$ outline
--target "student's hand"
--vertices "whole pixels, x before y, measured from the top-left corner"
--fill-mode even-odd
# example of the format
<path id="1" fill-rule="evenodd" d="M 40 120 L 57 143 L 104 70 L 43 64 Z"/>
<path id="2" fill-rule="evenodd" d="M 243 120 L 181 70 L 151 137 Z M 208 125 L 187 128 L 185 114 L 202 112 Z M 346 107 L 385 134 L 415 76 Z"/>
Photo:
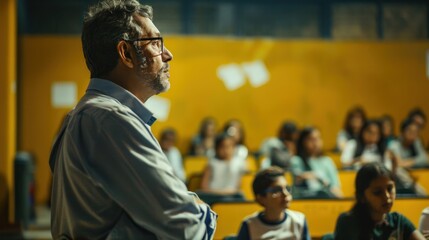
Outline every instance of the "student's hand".
<path id="1" fill-rule="evenodd" d="M 407 159 L 399 161 L 399 164 L 398 165 L 405 168 L 410 168 L 414 166 L 416 161 L 414 160 L 416 159 L 411 158 L 409 159 Z"/>
<path id="2" fill-rule="evenodd" d="M 362 157 L 356 157 L 358 158 L 354 158 L 352 164 L 350 165 L 362 165 L 363 164 L 363 160 Z"/>
<path id="3" fill-rule="evenodd" d="M 392 164 L 392 168 L 391 170 L 395 175 L 397 169 L 399 165 L 400 167 L 401 160 L 393 151 L 389 150 L 387 150 L 385 155 L 387 159 L 385 160 L 389 161 L 390 160 Z"/>
<path id="4" fill-rule="evenodd" d="M 301 174 L 300 177 L 304 179 L 315 179 L 318 177 L 312 172 L 305 172 Z"/>

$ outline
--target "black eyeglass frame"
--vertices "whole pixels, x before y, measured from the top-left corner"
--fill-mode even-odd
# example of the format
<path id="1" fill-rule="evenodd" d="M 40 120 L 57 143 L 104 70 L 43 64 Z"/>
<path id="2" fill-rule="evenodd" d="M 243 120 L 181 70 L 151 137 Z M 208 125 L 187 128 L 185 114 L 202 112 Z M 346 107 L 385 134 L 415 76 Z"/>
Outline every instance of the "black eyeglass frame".
<path id="1" fill-rule="evenodd" d="M 124 39 L 124 41 L 129 42 L 146 41 L 160 40 L 161 42 L 161 52 L 160 50 L 159 54 L 163 54 L 164 50 L 164 44 L 163 37 L 149 37 L 145 38 L 131 39 L 128 40 Z M 149 41 L 148 45 L 150 43 Z"/>

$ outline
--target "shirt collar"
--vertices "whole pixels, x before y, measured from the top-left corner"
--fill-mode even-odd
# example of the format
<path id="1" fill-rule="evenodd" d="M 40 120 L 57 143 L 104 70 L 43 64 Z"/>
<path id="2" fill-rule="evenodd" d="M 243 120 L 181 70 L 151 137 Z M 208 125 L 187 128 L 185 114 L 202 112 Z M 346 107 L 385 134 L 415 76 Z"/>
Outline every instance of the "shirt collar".
<path id="1" fill-rule="evenodd" d="M 92 78 L 86 91 L 97 91 L 114 98 L 124 105 L 128 107 L 141 118 L 144 122 L 150 126 L 157 120 L 153 115 L 153 113 L 148 110 L 139 99 L 132 94 L 132 93 L 111 81 L 103 79 L 97 78 Z"/>
<path id="2" fill-rule="evenodd" d="M 258 216 L 257 216 L 260 221 L 267 225 L 272 225 L 270 226 L 278 225 L 285 222 L 288 216 L 286 211 L 284 211 L 284 218 L 282 220 L 273 222 L 265 220 L 264 217 L 264 213 L 262 212 L 259 213 Z"/>

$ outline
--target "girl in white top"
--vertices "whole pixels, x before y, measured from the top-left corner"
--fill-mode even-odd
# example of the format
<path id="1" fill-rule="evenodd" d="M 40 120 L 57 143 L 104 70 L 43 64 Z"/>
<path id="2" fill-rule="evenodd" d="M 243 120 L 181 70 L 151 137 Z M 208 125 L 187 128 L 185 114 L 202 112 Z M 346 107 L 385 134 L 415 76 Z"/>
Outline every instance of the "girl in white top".
<path id="1" fill-rule="evenodd" d="M 224 133 L 216 137 L 215 144 L 215 150 L 216 154 L 214 158 L 211 158 L 204 172 L 202 182 L 202 191 L 210 193 L 221 194 L 231 194 L 238 193 L 242 176 L 246 170 L 246 165 L 244 160 L 234 155 L 235 149 L 235 142 L 232 136 Z"/>
<path id="2" fill-rule="evenodd" d="M 392 169 L 392 161 L 390 155 L 386 150 L 385 143 L 381 134 L 381 126 L 379 122 L 375 120 L 369 120 L 365 122 L 357 139 L 352 139 L 348 141 L 341 156 L 341 160 L 343 167 L 351 167 L 360 168 L 360 166 L 366 163 L 375 162 L 382 162 L 388 169 Z"/>

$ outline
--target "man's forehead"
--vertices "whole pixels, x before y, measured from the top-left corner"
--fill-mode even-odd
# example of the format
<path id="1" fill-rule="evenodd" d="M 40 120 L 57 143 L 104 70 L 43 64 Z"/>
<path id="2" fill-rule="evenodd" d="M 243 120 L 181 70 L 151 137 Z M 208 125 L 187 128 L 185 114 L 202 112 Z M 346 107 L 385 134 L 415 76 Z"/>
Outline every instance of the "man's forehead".
<path id="1" fill-rule="evenodd" d="M 140 16 L 141 15 L 137 15 L 133 17 L 142 29 L 143 31 L 143 35 L 139 37 L 157 37 L 161 36 L 160 32 L 159 31 L 152 21 L 152 20 L 146 17 Z"/>

